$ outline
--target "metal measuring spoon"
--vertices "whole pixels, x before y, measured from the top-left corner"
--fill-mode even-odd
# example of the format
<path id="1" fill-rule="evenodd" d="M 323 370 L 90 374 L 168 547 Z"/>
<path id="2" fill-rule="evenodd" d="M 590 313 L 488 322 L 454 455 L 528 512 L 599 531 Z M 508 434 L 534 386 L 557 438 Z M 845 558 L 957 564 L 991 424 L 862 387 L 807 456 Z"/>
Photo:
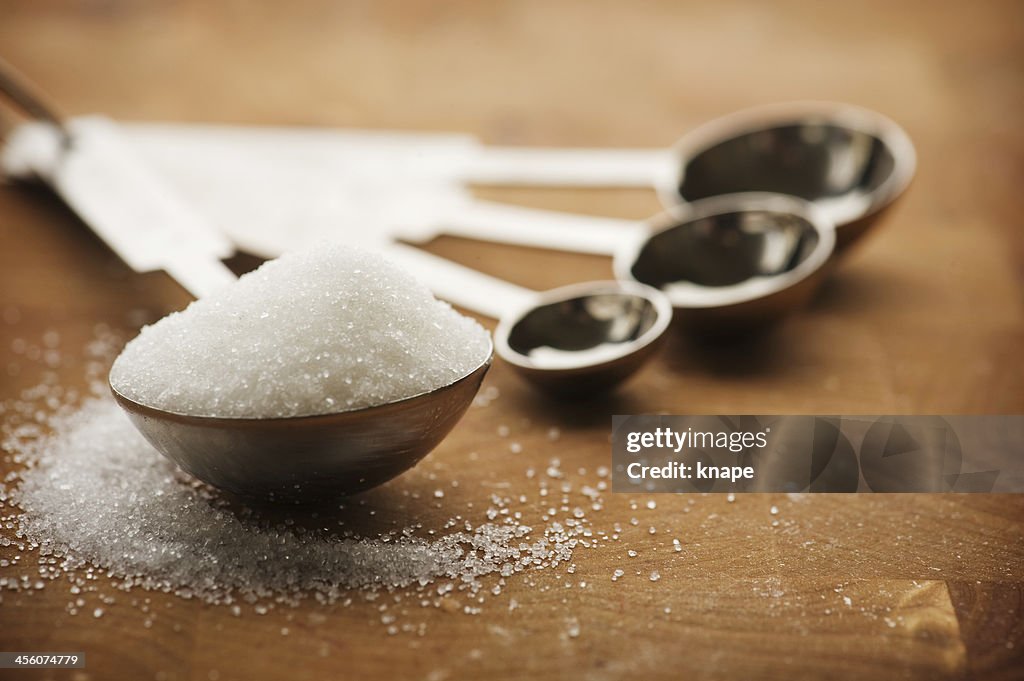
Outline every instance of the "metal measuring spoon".
<path id="1" fill-rule="evenodd" d="M 916 153 L 908 135 L 897 123 L 879 113 L 858 106 L 829 102 L 791 102 L 756 107 L 712 120 L 684 135 L 669 151 L 660 154 L 650 151 L 646 160 L 637 149 L 627 155 L 624 150 L 571 150 L 522 148 L 513 154 L 496 149 L 478 177 L 471 172 L 463 179 L 499 185 L 566 186 L 653 186 L 666 208 L 710 197 L 741 192 L 769 192 L 793 195 L 814 203 L 837 228 L 837 253 L 865 234 L 908 186 L 916 169 Z M 512 242 L 546 248 L 595 253 L 616 242 L 616 225 L 606 219 L 594 220 L 589 238 L 573 238 L 562 233 L 573 228 L 552 216 L 521 214 L 518 218 L 530 231 L 518 236 L 485 214 L 468 216 L 475 220 L 473 238 Z M 465 232 L 460 217 L 449 231 Z M 545 166 L 557 166 L 564 175 L 555 177 Z M 546 222 L 553 228 L 546 234 L 536 234 Z"/>
<path id="2" fill-rule="evenodd" d="M 650 279 L 644 266 L 633 273 L 634 260 L 642 254 L 647 262 L 653 252 L 678 266 L 674 285 L 665 290 L 680 319 L 692 321 L 698 330 L 725 330 L 755 326 L 781 318 L 805 303 L 822 279 L 835 246 L 834 226 L 821 209 L 808 201 L 779 194 L 749 193 L 710 198 L 674 206 L 646 221 L 619 221 L 615 224 L 573 215 L 559 221 L 557 228 L 546 230 L 532 223 L 529 209 L 517 223 L 514 212 L 502 215 L 501 232 L 491 234 L 497 242 L 502 234 L 520 224 L 529 225 L 522 233 L 549 247 L 613 256 L 618 281 L 643 283 L 659 289 L 671 282 L 662 275 Z M 492 297 L 474 295 L 473 285 L 449 286 L 436 268 L 423 264 L 416 273 L 441 297 L 497 319 L 502 318 L 515 303 L 494 304 L 505 297 L 497 290 Z M 278 237 L 263 240 L 240 225 L 231 237 L 242 249 L 268 259 L 305 244 L 304 235 L 277 230 Z M 692 269 L 691 264 L 722 269 L 725 279 Z M 416 255 L 423 252 L 399 246 L 395 253 L 409 252 L 410 265 L 417 266 Z M 467 283 L 484 276 L 470 270 L 462 279 Z M 724 229 L 730 223 L 743 224 L 743 229 Z M 779 263 L 771 259 L 782 252 L 788 255 Z M 501 281 L 495 288 L 507 291 L 508 285 Z M 482 230 L 473 236 L 488 239 Z M 458 267 L 446 262 L 445 271 Z M 763 248 L 766 261 L 758 261 Z M 721 329 L 714 326 L 715 320 L 722 322 Z M 527 372 L 531 365 L 519 362 Z M 706 233 L 716 223 L 720 228 Z M 729 239 L 738 240 L 731 249 Z"/>
<path id="3" fill-rule="evenodd" d="M 916 168 L 916 153 L 907 133 L 889 118 L 863 107 L 827 102 L 795 102 L 758 107 L 716 119 L 683 136 L 673 147 L 678 161 L 674 169 L 656 188 L 663 203 L 668 206 L 723 194 L 753 191 L 789 194 L 813 202 L 836 227 L 839 252 L 867 232 L 909 184 Z"/>
<path id="4" fill-rule="evenodd" d="M 543 292 L 537 292 L 517 286 L 407 246 L 395 244 L 385 254 L 422 280 L 440 297 L 463 307 L 499 320 L 494 339 L 496 352 L 527 380 L 544 390 L 558 394 L 587 394 L 612 388 L 636 371 L 655 351 L 672 318 L 672 307 L 667 298 L 655 288 L 632 281 L 603 281 L 574 284 Z"/>
<path id="5" fill-rule="evenodd" d="M 471 403 L 490 365 L 493 352 L 491 347 L 480 365 L 458 380 L 434 390 L 380 406 L 331 414 L 291 418 L 251 419 L 196 417 L 150 407 L 126 397 L 111 386 L 112 394 L 139 431 L 157 450 L 196 477 L 215 486 L 248 496 L 309 498 L 358 492 L 382 483 L 414 465 L 445 437 Z M 115 127 L 99 124 L 66 128 L 45 106 L 26 106 L 35 101 L 31 88 L 23 84 L 24 79 L 0 62 L 0 92 L 16 91 L 10 97 L 30 114 L 44 118 L 52 124 L 37 149 L 45 153 L 27 154 L 28 168 L 49 184 L 135 270 L 164 269 L 194 295 L 201 296 L 234 279 L 234 275 L 219 261 L 219 243 L 206 241 L 188 206 L 158 180 L 122 143 Z"/>
<path id="6" fill-rule="evenodd" d="M 491 363 L 492 353 L 473 371 L 453 383 L 419 395 L 383 405 L 339 413 L 287 418 L 254 419 L 198 417 L 174 413 L 140 404 L 111 389 L 115 399 L 147 441 L 186 472 L 210 484 L 241 495 L 283 499 L 300 498 L 307 499 L 360 492 L 386 482 L 412 467 L 442 441 L 470 406 Z"/>
<path id="7" fill-rule="evenodd" d="M 725 331 L 743 329 L 774 322 L 806 303 L 825 276 L 836 241 L 836 233 L 823 211 L 812 203 L 790 196 L 778 194 L 748 193 L 713 197 L 673 207 L 650 221 L 647 231 L 623 242 L 613 257 L 613 268 L 619 280 L 640 282 L 662 290 L 672 303 L 682 323 L 703 331 Z"/>
<path id="8" fill-rule="evenodd" d="M 712 197 L 674 206 L 647 221 L 601 230 L 599 235 L 584 222 L 564 223 L 553 238 L 564 244 L 585 243 L 598 246 L 613 257 L 613 268 L 620 283 L 636 282 L 660 289 L 666 294 L 681 321 L 696 330 L 717 332 L 749 328 L 776 321 L 806 303 L 822 280 L 836 245 L 835 228 L 819 206 L 794 196 L 767 193 L 744 193 Z M 486 301 L 468 301 L 465 306 L 479 311 Z M 441 292 L 442 297 L 459 295 L 459 291 Z M 424 272 L 425 281 L 430 283 L 429 272 Z"/>
<path id="9" fill-rule="evenodd" d="M 469 407 L 491 362 L 492 347 L 478 366 L 457 381 L 428 392 L 383 405 L 353 411 L 302 417 L 261 419 L 198 417 L 155 408 L 134 401 L 111 387 L 114 397 L 143 436 L 160 452 L 192 475 L 217 487 L 248 496 L 307 499 L 358 492 L 383 483 L 414 465 L 441 441 Z M 54 187 L 95 231 L 104 235 L 129 265 L 136 269 L 151 265 L 161 268 L 196 296 L 204 295 L 235 278 L 210 249 L 193 237 L 184 220 L 189 208 L 148 173 L 148 168 L 129 153 L 120 153 L 116 130 L 99 127 L 73 129 L 73 162 L 62 162 L 63 172 L 54 175 Z M 103 177 L 105 189 L 102 193 L 83 181 L 87 172 Z M 154 245 L 162 247 L 160 260 L 147 259 Z M 146 220 L 128 220 L 142 211 Z"/>

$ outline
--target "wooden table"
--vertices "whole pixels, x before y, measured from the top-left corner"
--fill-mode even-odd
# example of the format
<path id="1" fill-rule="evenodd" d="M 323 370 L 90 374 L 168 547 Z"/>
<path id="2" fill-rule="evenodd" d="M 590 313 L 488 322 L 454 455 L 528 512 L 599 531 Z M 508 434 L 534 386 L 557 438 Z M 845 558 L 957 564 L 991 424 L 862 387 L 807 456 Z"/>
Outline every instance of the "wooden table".
<path id="1" fill-rule="evenodd" d="M 809 308 L 770 335 L 730 344 L 701 344 L 675 337 L 661 356 L 612 398 L 583 405 L 541 399 L 499 361 L 486 381 L 501 393 L 489 407 L 472 409 L 456 430 L 418 469 L 365 499 L 387 518 L 415 514 L 430 528 L 509 481 L 513 493 L 526 484 L 524 469 L 558 456 L 577 483 L 607 462 L 610 413 L 1021 413 L 1024 409 L 1021 188 L 1023 178 L 1024 12 L 1020 3 L 722 3 L 462 2 L 428 3 L 370 2 L 229 3 L 104 1 L 0 3 L 2 55 L 32 75 L 70 113 L 106 112 L 119 118 L 472 131 L 493 144 L 662 145 L 704 120 L 751 104 L 804 98 L 845 100 L 883 111 L 907 127 L 918 148 L 920 169 L 911 191 L 874 234 L 851 255 Z M 575 555 L 576 574 L 550 571 L 514 581 L 478 615 L 426 608 L 426 636 L 388 636 L 372 603 L 277 609 L 262 617 L 144 592 L 121 593 L 103 618 L 67 615 L 67 587 L 55 584 L 31 595 L 6 593 L 0 607 L 0 649 L 88 651 L 88 669 L 73 672 L 0 672 L 0 678 L 144 679 L 493 678 L 1024 678 L 1024 498 L 1008 496 L 909 495 L 784 497 L 658 496 L 656 511 L 645 508 L 646 497 L 606 494 L 604 511 L 589 514 L 595 527 L 625 526 L 621 540 Z M 37 343 L 47 329 L 59 331 L 66 362 L 59 379 L 72 387 L 83 384 L 80 351 L 100 322 L 129 338 L 139 326 L 187 304 L 187 296 L 162 274 L 134 276 L 45 191 L 3 185 L 0 198 L 0 399 L 39 382 L 42 369 L 11 351 L 15 337 Z M 542 288 L 610 275 L 608 260 L 445 239 L 429 249 L 521 284 Z M 489 191 L 484 195 L 529 205 L 641 218 L 658 208 L 648 191 Z M 451 478 L 461 482 L 441 503 L 410 503 L 398 490 L 428 492 Z M 161 615 L 148 630 L 130 599 L 148 596 Z M 524 448 L 517 456 L 496 433 L 502 424 Z M 643 576 L 656 567 L 663 576 L 656 584 Z M 681 538 L 685 551 L 671 553 L 672 537 Z M 575 617 L 580 635 L 565 633 Z"/>

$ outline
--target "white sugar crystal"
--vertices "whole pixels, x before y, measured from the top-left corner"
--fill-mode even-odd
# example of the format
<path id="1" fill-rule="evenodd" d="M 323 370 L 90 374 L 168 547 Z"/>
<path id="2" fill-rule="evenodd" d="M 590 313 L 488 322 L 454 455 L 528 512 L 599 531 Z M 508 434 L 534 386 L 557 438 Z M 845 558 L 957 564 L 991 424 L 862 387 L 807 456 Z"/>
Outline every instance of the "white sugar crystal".
<path id="1" fill-rule="evenodd" d="M 467 375 L 485 360 L 491 345 L 485 329 L 436 299 L 426 287 L 378 255 L 338 245 L 325 244 L 315 249 L 287 254 L 143 330 L 121 353 L 110 372 L 111 385 L 125 396 L 152 407 L 195 416 L 244 417 L 287 417 L 347 411 L 392 402 L 443 387 Z"/>
<path id="2" fill-rule="evenodd" d="M 574 617 L 567 620 L 567 627 L 566 631 L 567 635 L 571 638 L 575 638 L 579 637 L 581 630 L 580 624 L 577 618 Z"/>

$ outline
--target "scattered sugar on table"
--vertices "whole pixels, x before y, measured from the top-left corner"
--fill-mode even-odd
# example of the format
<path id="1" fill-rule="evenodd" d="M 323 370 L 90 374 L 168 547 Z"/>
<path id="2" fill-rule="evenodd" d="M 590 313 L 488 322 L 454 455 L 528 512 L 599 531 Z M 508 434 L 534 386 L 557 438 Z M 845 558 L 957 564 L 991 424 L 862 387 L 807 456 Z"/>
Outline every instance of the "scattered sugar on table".
<path id="1" fill-rule="evenodd" d="M 386 631 L 424 635 L 424 622 L 412 622 L 403 607 L 446 607 L 451 597 L 462 593 L 457 612 L 480 614 L 485 601 L 505 593 L 506 581 L 517 579 L 522 589 L 547 589 L 543 574 L 575 573 L 575 552 L 619 540 L 619 533 L 596 529 L 582 508 L 603 509 L 602 490 L 608 490 L 609 469 L 599 466 L 596 479 L 584 479 L 585 470 L 564 470 L 558 458 L 551 458 L 531 475 L 540 461 L 531 446 L 522 452 L 531 458 L 522 480 L 535 486 L 491 495 L 490 503 L 478 506 L 479 522 L 449 506 L 453 515 L 447 523 L 424 526 L 415 521 L 362 535 L 335 527 L 313 532 L 290 522 L 270 521 L 259 513 L 228 504 L 218 492 L 182 474 L 141 438 L 106 393 L 102 363 L 91 359 L 86 367 L 96 395 L 77 406 L 45 407 L 63 389 L 51 378 L 5 406 L 4 445 L 13 472 L 0 487 L 0 525 L 7 526 L 0 538 L 14 556 L 0 567 L 34 571 L 36 576 L 0 577 L 0 586 L 29 597 L 38 584 L 58 580 L 72 593 L 68 614 L 107 612 L 123 603 L 103 589 L 156 590 L 229 606 L 233 615 L 265 615 L 276 606 L 292 605 L 309 598 L 346 607 L 356 598 L 370 602 L 380 593 L 390 593 L 410 606 L 393 606 L 386 616 L 403 615 L 385 626 Z M 131 605 L 143 611 L 147 629 L 157 616 L 142 598 L 131 598 Z M 419 498 L 402 480 L 395 482 L 407 499 Z M 107 340 L 91 344 L 105 353 L 117 346 Z M 411 487 L 432 497 L 437 480 L 423 488 Z M 498 448 L 480 450 L 483 456 L 498 456 Z M 576 579 L 571 584 L 583 589 L 588 582 Z M 417 479 L 438 477 L 421 471 Z M 37 570 L 21 558 L 40 563 Z M 449 505 L 448 496 L 434 498 Z"/>

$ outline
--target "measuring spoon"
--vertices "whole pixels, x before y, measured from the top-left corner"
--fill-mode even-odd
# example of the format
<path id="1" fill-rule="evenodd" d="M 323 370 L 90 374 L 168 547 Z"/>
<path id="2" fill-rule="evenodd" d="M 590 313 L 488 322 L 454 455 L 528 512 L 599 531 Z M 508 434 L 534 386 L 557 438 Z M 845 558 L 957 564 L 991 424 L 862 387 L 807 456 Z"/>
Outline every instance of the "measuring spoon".
<path id="1" fill-rule="evenodd" d="M 538 292 L 514 285 L 408 246 L 396 244 L 384 251 L 387 256 L 422 280 L 441 298 L 499 321 L 494 337 L 496 352 L 526 379 L 544 390 L 563 395 L 587 394 L 612 388 L 637 370 L 654 352 L 672 318 L 672 308 L 667 298 L 657 290 L 635 281 L 603 281 L 574 284 L 543 292 Z"/>
<path id="2" fill-rule="evenodd" d="M 684 135 L 667 153 L 643 156 L 640 151 L 612 150 L 603 158 L 599 150 L 560 150 L 554 149 L 482 150 L 476 161 L 481 172 L 474 174 L 472 164 L 463 176 L 466 181 L 501 185 L 568 186 L 653 186 L 665 207 L 717 195 L 752 191 L 790 194 L 814 202 L 837 227 L 837 250 L 845 249 L 873 226 L 886 208 L 908 187 L 916 168 L 916 153 L 908 135 L 897 123 L 875 111 L 843 103 L 810 101 L 772 104 L 749 109 L 715 119 Z"/>

